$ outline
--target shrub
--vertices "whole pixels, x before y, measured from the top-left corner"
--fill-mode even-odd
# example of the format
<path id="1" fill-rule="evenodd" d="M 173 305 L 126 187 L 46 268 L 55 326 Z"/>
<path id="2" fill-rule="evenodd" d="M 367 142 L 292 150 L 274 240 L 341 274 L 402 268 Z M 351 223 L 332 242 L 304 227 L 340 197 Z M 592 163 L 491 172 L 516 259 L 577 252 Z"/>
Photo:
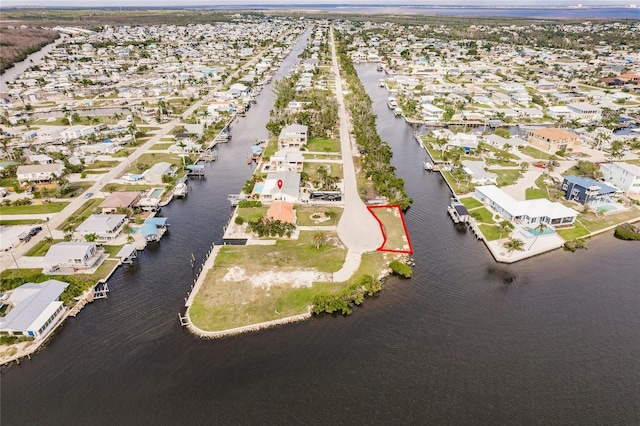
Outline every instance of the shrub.
<path id="1" fill-rule="evenodd" d="M 235 224 L 237 225 L 241 225 L 243 224 L 245 220 L 241 216 L 237 216 L 235 219 Z"/>
<path id="2" fill-rule="evenodd" d="M 333 295 L 326 293 L 319 294 L 314 297 L 312 310 L 314 314 L 339 312 L 345 315 L 349 315 L 353 312 L 351 308 L 355 305 L 360 305 L 366 296 L 370 296 L 380 291 L 382 287 L 382 283 L 370 275 L 360 277 L 360 280 L 343 290 L 338 295 Z"/>
<path id="3" fill-rule="evenodd" d="M 262 202 L 258 200 L 240 200 L 238 203 L 238 207 L 244 208 L 257 207 L 262 207 Z"/>
<path id="4" fill-rule="evenodd" d="M 394 260 L 389 263 L 389 266 L 394 274 L 400 276 L 404 278 L 410 278 L 412 275 L 412 270 L 410 266 L 404 263 L 397 260 Z"/>
<path id="5" fill-rule="evenodd" d="M 586 240 L 582 239 L 576 239 L 565 242 L 564 247 L 565 249 L 569 251 L 574 252 L 578 249 L 586 249 L 587 247 Z"/>
<path id="6" fill-rule="evenodd" d="M 624 223 L 619 225 L 615 228 L 614 235 L 617 238 L 624 240 L 640 240 L 640 228 L 632 225 L 628 223 Z"/>

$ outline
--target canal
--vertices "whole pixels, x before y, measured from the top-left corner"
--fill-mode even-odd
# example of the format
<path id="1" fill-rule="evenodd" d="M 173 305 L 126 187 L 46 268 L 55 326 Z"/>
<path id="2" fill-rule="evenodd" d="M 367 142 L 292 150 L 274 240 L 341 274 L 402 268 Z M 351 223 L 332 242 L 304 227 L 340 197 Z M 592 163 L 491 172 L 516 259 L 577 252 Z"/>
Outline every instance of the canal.
<path id="1" fill-rule="evenodd" d="M 232 126 L 233 140 L 219 148 L 219 160 L 206 169 L 207 180 L 192 181 L 189 196 L 162 209 L 172 228 L 158 245 L 148 247 L 134 265 L 120 268 L 110 282 L 109 300 L 95 302 L 66 324 L 45 349 L 31 360 L 2 369 L 1 423 L 6 425 L 113 424 L 494 424 L 638 424 L 639 416 L 640 293 L 638 286 L 640 250 L 637 244 L 617 241 L 609 235 L 591 239 L 588 250 L 572 254 L 558 251 L 509 266 L 494 263 L 484 245 L 453 226 L 445 212 L 451 194 L 439 175 L 425 173 L 420 166 L 426 155 L 413 140 L 413 129 L 385 109 L 386 92 L 378 87 L 375 66 L 358 66 L 358 70 L 375 104 L 381 136 L 393 146 L 395 166 L 415 201 L 406 216 L 417 263 L 411 280 L 390 279 L 379 296 L 369 299 L 348 318 L 330 316 L 256 333 L 215 341 L 197 340 L 179 326 L 178 316 L 193 277 L 189 262 L 190 252 L 200 261 L 213 240 L 219 242 L 230 211 L 225 195 L 237 191 L 253 170 L 245 163 L 250 145 L 261 136 L 274 98 L 268 85 L 246 116 Z M 276 78 L 288 71 L 305 43 L 298 44 Z"/>

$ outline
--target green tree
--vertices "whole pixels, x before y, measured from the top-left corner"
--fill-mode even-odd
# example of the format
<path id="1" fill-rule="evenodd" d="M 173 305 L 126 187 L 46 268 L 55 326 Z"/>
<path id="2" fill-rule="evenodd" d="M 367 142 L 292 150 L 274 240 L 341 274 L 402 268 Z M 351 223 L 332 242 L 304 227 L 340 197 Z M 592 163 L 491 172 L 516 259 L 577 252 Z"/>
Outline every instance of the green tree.
<path id="1" fill-rule="evenodd" d="M 535 226 L 536 235 L 533 242 L 532 243 L 529 247 L 528 250 L 532 250 L 531 249 L 539 237 L 539 236 L 543 234 L 544 232 L 548 227 L 547 223 L 540 221 L 536 227 Z"/>
<path id="2" fill-rule="evenodd" d="M 514 228 L 514 226 L 511 222 L 507 220 L 502 220 L 498 225 L 500 235 L 499 238 L 501 239 L 503 234 L 505 234 L 505 232 L 508 236 L 510 233 Z"/>
<path id="3" fill-rule="evenodd" d="M 524 242 L 520 239 L 515 238 L 511 238 L 502 245 L 508 250 L 509 256 L 511 255 L 513 251 L 524 251 Z"/>

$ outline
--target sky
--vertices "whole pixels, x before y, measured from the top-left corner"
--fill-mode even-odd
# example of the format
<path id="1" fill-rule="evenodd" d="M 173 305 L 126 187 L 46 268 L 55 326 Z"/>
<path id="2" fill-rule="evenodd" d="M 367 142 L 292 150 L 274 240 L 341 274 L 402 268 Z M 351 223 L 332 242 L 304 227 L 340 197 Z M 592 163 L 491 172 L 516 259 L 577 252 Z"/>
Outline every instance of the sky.
<path id="1" fill-rule="evenodd" d="M 230 5 L 236 6 L 243 5 L 257 5 L 261 4 L 268 5 L 280 4 L 303 5 L 327 4 L 388 5 L 460 5 L 512 7 L 525 6 L 574 6 L 580 3 L 585 6 L 625 6 L 629 4 L 640 4 L 640 0 L 510 0 L 371 0 L 0 0 L 0 7 L 25 6 L 61 6 L 84 7 L 121 6 L 190 6 L 207 5 L 211 6 Z"/>

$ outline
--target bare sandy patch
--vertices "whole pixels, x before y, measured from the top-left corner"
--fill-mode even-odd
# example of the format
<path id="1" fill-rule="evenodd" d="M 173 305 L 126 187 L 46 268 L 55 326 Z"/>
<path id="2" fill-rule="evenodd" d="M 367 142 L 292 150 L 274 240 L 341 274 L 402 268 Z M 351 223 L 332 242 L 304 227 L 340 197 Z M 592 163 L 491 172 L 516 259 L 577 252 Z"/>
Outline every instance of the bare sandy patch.
<path id="1" fill-rule="evenodd" d="M 257 288 L 269 289 L 272 285 L 288 285 L 295 288 L 306 287 L 311 287 L 314 282 L 323 281 L 330 281 L 330 274 L 319 272 L 314 269 L 305 269 L 286 271 L 266 271 L 248 276 L 243 268 L 236 266 L 229 268 L 222 280 L 229 282 L 243 282 L 248 281 L 253 286 Z"/>

